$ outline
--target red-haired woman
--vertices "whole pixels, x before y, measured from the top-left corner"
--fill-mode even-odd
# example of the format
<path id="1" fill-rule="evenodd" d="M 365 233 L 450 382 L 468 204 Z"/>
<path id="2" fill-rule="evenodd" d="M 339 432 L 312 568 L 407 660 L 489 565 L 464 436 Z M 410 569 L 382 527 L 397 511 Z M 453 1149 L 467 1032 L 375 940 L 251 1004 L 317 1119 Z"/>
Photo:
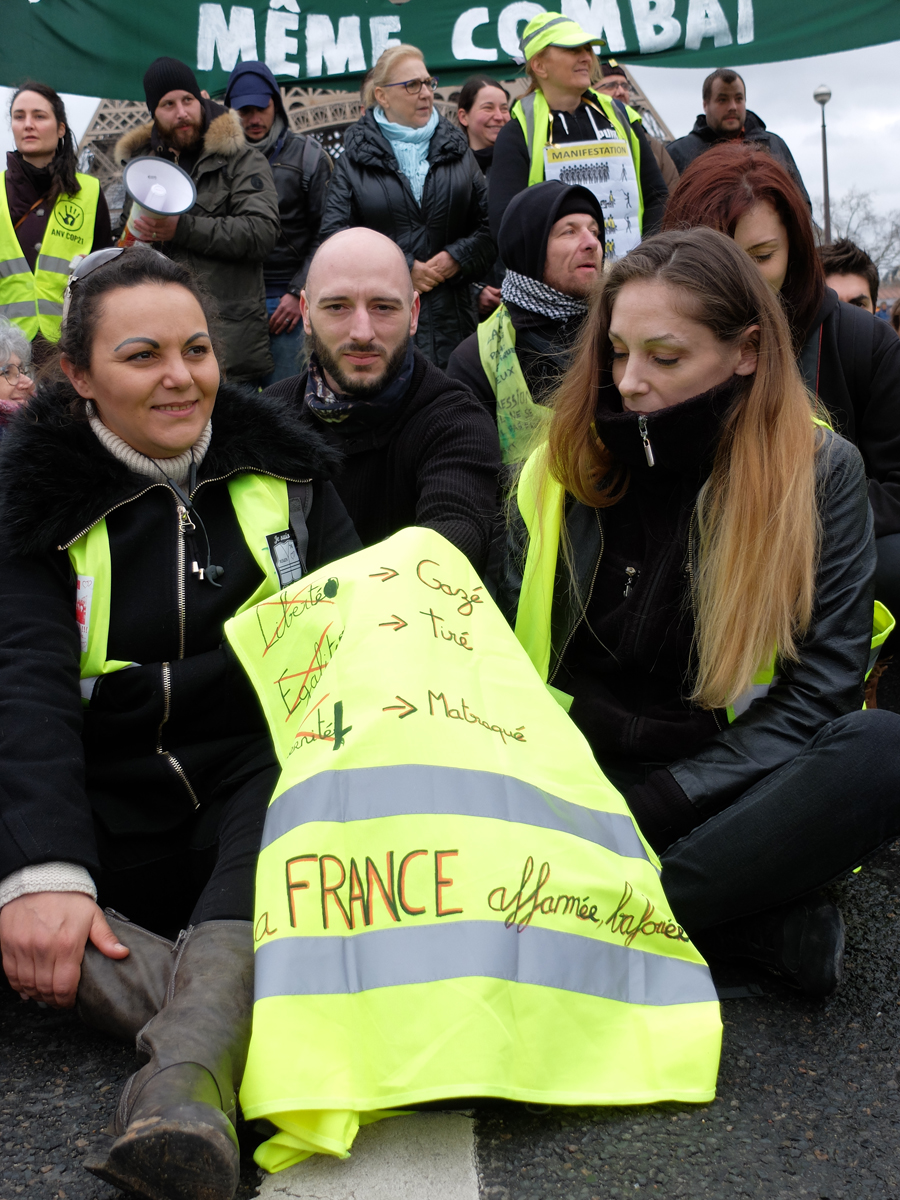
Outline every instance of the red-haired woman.
<path id="1" fill-rule="evenodd" d="M 808 205 L 785 168 L 766 153 L 740 145 L 714 147 L 689 166 L 669 199 L 662 229 L 673 230 L 705 225 L 729 235 L 749 254 L 773 291 L 778 294 L 789 325 L 802 378 L 830 415 L 835 429 L 858 446 L 863 458 L 874 517 L 877 555 L 876 596 L 896 614 L 900 614 L 900 341 L 868 312 L 842 302 L 827 285 L 816 251 Z M 871 706 L 874 696 L 872 691 L 866 696 Z"/>
<path id="2" fill-rule="evenodd" d="M 522 574 L 510 569 L 508 604 L 517 606 L 516 633 L 544 680 L 569 697 L 569 712 L 661 859 L 663 884 L 677 918 L 705 951 L 749 959 L 777 972 L 811 995 L 826 995 L 839 980 L 844 928 L 837 908 L 817 890 L 900 830 L 900 716 L 860 709 L 873 622 L 872 584 L 875 556 L 864 472 L 857 448 L 814 421 L 781 307 L 745 254 L 722 234 L 700 228 L 651 237 L 613 266 L 588 315 L 578 350 L 555 398 L 548 448 L 535 452 L 522 472 L 515 501 L 528 535 Z"/>

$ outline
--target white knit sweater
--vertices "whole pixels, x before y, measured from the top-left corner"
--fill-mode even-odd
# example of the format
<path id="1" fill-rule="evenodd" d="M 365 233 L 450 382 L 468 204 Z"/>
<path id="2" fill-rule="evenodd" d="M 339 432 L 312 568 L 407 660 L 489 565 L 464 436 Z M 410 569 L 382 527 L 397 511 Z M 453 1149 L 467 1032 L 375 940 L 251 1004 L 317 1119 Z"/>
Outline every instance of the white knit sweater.
<path id="1" fill-rule="evenodd" d="M 100 442 L 111 455 L 124 463 L 134 472 L 159 480 L 161 475 L 173 479 L 180 487 L 187 483 L 192 461 L 198 465 L 202 462 L 211 440 L 212 422 L 208 422 L 194 446 L 176 457 L 164 459 L 150 458 L 137 451 L 106 426 L 100 419 L 90 402 L 87 409 L 91 427 Z M 25 895 L 43 892 L 74 892 L 86 894 L 96 901 L 97 893 L 93 879 L 87 869 L 79 865 L 66 862 L 50 862 L 22 867 L 0 880 L 0 907 Z"/>

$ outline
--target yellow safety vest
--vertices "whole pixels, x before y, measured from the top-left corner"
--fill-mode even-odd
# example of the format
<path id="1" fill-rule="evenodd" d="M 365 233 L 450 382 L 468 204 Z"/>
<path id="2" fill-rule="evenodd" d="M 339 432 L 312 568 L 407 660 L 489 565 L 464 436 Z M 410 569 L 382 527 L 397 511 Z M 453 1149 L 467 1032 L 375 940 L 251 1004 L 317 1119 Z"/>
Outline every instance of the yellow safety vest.
<path id="1" fill-rule="evenodd" d="M 658 860 L 640 834 L 621 795 L 603 776 L 581 734 L 548 695 L 466 556 L 433 530 L 411 527 L 374 546 L 332 564 L 227 624 L 226 635 L 254 684 L 283 770 L 267 815 L 256 881 L 255 1017 L 240 1102 L 247 1119 L 268 1118 L 279 1131 L 255 1153 L 258 1164 L 275 1171 L 320 1151 L 346 1158 L 359 1125 L 408 1105 L 455 1097 L 490 1096 L 535 1103 L 588 1105 L 710 1100 L 714 1094 L 721 1035 L 717 998 L 706 965 L 672 915 L 659 881 Z"/>
<path id="2" fill-rule="evenodd" d="M 516 354 L 516 334 L 506 306 L 502 303 L 490 317 L 478 324 L 477 335 L 481 366 L 496 398 L 496 418 L 501 451 L 501 460 L 504 465 L 522 463 L 539 442 L 545 439 L 551 416 L 551 410 L 533 401 Z"/>
<path id="3" fill-rule="evenodd" d="M 564 517 L 565 489 L 547 471 L 545 454 L 540 449 L 531 455 L 520 476 L 517 493 L 518 507 L 529 534 L 529 541 L 515 626 L 516 635 L 546 685 L 548 679 L 551 653 L 551 627 L 553 598 L 561 529 Z M 754 700 L 765 695 L 778 679 L 776 672 L 777 650 L 767 662 L 761 665 L 748 688 L 727 709 L 728 721 L 732 722 L 747 709 Z M 894 617 L 884 605 L 875 600 L 873 616 L 873 630 L 866 676 L 875 664 L 879 649 L 895 626 Z M 571 696 L 547 684 L 548 690 L 567 711 L 573 701 Z"/>
<path id="4" fill-rule="evenodd" d="M 73 258 L 91 253 L 100 187 L 97 177 L 77 173 L 80 190 L 74 197 L 63 194 L 56 200 L 45 230 L 34 273 L 22 253 L 9 210 L 4 170 L 0 175 L 0 316 L 13 320 L 30 341 L 40 332 L 48 341 L 57 342 L 60 336 L 64 294 Z"/>
<path id="5" fill-rule="evenodd" d="M 544 152 L 552 131 L 552 113 L 542 92 L 538 89 L 515 100 L 512 111 L 523 131 L 530 158 L 528 186 L 543 182 L 545 173 Z M 589 91 L 590 99 L 599 107 L 615 129 L 619 136 L 629 147 L 633 158 L 638 190 L 638 212 L 639 228 L 643 230 L 644 201 L 640 177 L 641 145 L 629 123 L 623 123 L 612 99 L 604 94 Z M 636 111 L 626 106 L 626 111 L 632 119 L 641 119 Z"/>
<path id="6" fill-rule="evenodd" d="M 81 638 L 80 674 L 83 696 L 88 697 L 95 678 L 134 665 L 129 661 L 108 659 L 107 654 L 111 601 L 111 560 L 109 538 L 105 519 L 101 519 L 66 548 L 76 577 L 76 617 Z M 246 544 L 265 577 L 256 590 L 237 611 L 242 613 L 272 596 L 282 587 L 268 538 L 290 529 L 289 499 L 285 480 L 247 473 L 228 480 L 228 489 Z"/>

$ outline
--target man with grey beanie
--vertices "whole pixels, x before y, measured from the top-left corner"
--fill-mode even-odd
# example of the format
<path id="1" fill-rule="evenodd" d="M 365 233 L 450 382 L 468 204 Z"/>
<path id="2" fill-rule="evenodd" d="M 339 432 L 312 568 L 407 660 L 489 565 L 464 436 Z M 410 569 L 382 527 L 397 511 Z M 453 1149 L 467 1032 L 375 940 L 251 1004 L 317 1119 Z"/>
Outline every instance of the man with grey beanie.
<path id="1" fill-rule="evenodd" d="M 233 380 L 259 384 L 272 370 L 262 264 L 273 251 L 279 236 L 278 198 L 269 164 L 261 153 L 247 144 L 237 114 L 202 96 L 192 69 L 177 59 L 162 57 L 152 62 L 144 77 L 145 96 L 153 121 L 124 135 L 116 145 L 115 158 L 122 166 L 139 156 L 157 156 L 175 162 L 191 176 L 197 189 L 196 203 L 186 214 L 155 218 L 145 214 L 134 223 L 139 238 L 157 247 L 169 257 L 192 268 L 217 302 L 227 375 Z"/>

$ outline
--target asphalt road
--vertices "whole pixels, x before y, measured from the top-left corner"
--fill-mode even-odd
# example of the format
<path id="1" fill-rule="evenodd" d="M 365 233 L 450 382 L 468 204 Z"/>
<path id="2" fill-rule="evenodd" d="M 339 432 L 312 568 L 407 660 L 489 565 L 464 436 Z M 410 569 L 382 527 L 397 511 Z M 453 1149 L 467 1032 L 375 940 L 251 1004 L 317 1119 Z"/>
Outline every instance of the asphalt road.
<path id="1" fill-rule="evenodd" d="M 759 994 L 723 1001 L 724 1043 L 717 1100 L 706 1106 L 664 1105 L 641 1109 L 557 1110 L 537 1115 L 508 1105 L 479 1110 L 474 1124 L 481 1200 L 599 1200 L 634 1196 L 685 1197 L 692 1200 L 747 1196 L 828 1200 L 900 1200 L 900 842 L 868 862 L 860 874 L 833 889 L 847 919 L 848 945 L 844 984 L 827 1003 L 810 1003 L 776 984 L 745 978 L 725 982 L 756 985 Z M 5 987 L 0 990 L 0 1200 L 28 1193 L 28 1200 L 110 1200 L 119 1193 L 86 1173 L 80 1164 L 108 1144 L 105 1132 L 122 1083 L 133 1068 L 131 1051 L 83 1028 L 72 1013 L 56 1013 L 23 1003 Z M 239 1200 L 254 1195 L 260 1176 L 250 1159 L 245 1163 Z M 900 711 L 900 679 L 887 674 L 882 699 Z M 421 1200 L 441 1200 L 431 1185 Z M 351 1200 L 367 1200 L 358 1190 Z"/>

